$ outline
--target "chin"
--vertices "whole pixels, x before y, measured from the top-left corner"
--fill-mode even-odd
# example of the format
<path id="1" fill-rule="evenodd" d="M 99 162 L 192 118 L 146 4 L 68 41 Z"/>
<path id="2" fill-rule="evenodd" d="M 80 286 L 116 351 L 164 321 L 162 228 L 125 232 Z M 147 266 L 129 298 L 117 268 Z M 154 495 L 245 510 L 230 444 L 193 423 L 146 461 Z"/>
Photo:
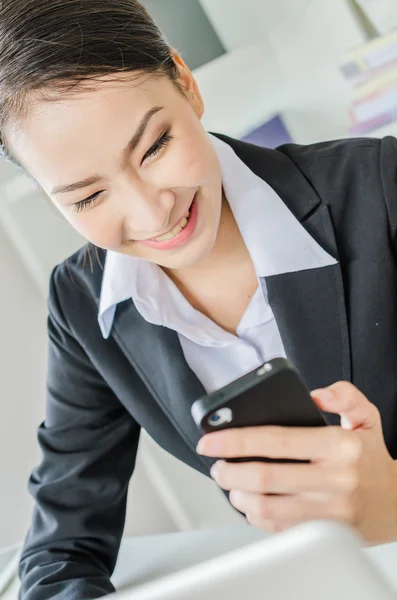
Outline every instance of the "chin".
<path id="1" fill-rule="evenodd" d="M 181 252 L 179 256 L 175 255 L 166 260 L 161 256 L 158 257 L 158 260 L 155 260 L 156 263 L 163 267 L 174 270 L 187 269 L 192 268 L 200 264 L 210 253 L 212 246 L 207 248 L 203 249 L 192 252 L 184 251 L 186 252 Z"/>
<path id="2" fill-rule="evenodd" d="M 187 269 L 194 266 L 200 262 L 200 258 L 195 258 L 190 257 L 182 256 L 180 257 L 175 257 L 172 259 L 166 260 L 159 258 L 158 260 L 152 261 L 160 266 L 166 269 L 176 270 Z"/>

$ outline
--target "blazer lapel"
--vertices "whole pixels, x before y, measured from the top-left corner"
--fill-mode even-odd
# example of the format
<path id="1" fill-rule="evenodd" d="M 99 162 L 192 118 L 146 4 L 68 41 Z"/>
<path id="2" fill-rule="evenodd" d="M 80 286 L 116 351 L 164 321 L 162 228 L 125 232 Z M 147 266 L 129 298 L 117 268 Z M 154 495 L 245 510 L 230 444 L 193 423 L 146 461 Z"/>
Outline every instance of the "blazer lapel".
<path id="1" fill-rule="evenodd" d="M 112 334 L 127 354 L 129 359 L 158 404 L 178 431 L 183 439 L 191 446 L 195 448 L 201 436 L 191 416 L 191 407 L 194 401 L 207 393 L 203 386 L 186 362 L 177 333 L 172 330 L 146 322 L 137 311 L 133 302 L 129 300 L 119 305 L 113 327 Z M 207 468 L 212 462 L 204 458 L 200 457 Z"/>
<path id="2" fill-rule="evenodd" d="M 279 328 L 287 356 L 299 371 L 310 389 L 326 386 L 337 380 L 351 380 L 349 338 L 341 268 L 339 262 L 335 265 L 297 272 L 283 274 L 266 278 L 262 281 Z M 328 253 L 338 258 L 333 229 L 327 206 L 321 205 L 307 220 L 304 225 L 314 237 L 321 240 L 321 244 Z M 330 421 L 336 423 L 338 418 L 331 416 Z"/>

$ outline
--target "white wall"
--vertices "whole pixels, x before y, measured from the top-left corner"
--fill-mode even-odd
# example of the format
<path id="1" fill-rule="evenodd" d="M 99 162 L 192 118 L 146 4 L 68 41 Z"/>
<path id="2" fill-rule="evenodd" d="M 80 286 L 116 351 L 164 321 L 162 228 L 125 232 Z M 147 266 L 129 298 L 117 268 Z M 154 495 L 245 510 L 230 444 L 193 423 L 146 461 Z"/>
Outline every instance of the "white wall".
<path id="1" fill-rule="evenodd" d="M 46 309 L 45 302 L 9 240 L 0 227 L 0 445 L 0 548 L 19 541 L 24 537 L 30 518 L 32 502 L 27 491 L 27 481 L 31 470 L 40 458 L 36 438 L 36 429 L 44 414 L 46 358 Z M 150 482 L 140 460 L 131 483 L 126 535 L 139 535 L 177 530 L 175 524 Z"/>
<path id="2" fill-rule="evenodd" d="M 349 112 L 352 101 L 351 90 L 343 78 L 339 68 L 346 50 L 365 41 L 366 33 L 359 20 L 346 0 L 209 0 L 200 0 L 219 36 L 231 52 L 194 71 L 205 101 L 204 125 L 211 131 L 219 131 L 235 137 L 240 136 L 277 113 L 281 114 L 294 142 L 306 144 L 348 136 Z"/>
<path id="3" fill-rule="evenodd" d="M 202 5 L 224 46 L 229 50 L 234 50 L 263 39 L 273 39 L 277 45 L 278 40 L 290 47 L 292 38 L 299 40 L 300 45 L 305 44 L 309 49 L 314 43 L 322 56 L 324 48 L 328 55 L 332 55 L 334 51 L 341 52 L 365 39 L 361 27 L 353 15 L 345 0 L 200 0 Z"/>
<path id="4" fill-rule="evenodd" d="M 42 416 L 44 407 L 45 355 L 46 341 L 45 328 L 46 312 L 44 302 L 3 231 L 0 228 L 0 280 L 1 284 L 0 299 L 0 491 L 0 546 L 18 541 L 23 535 L 28 523 L 31 504 L 26 488 L 26 481 L 30 470 L 38 458 L 35 428 Z"/>

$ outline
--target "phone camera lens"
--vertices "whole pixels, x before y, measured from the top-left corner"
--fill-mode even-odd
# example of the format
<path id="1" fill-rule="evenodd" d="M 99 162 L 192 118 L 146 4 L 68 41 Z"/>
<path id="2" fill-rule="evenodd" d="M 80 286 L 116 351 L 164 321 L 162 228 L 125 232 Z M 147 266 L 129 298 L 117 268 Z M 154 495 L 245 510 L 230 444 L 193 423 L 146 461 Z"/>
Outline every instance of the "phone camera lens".
<path id="1" fill-rule="evenodd" d="M 261 376 L 264 375 L 269 372 L 272 371 L 273 366 L 269 363 L 266 363 L 256 371 L 257 376 Z"/>
<path id="2" fill-rule="evenodd" d="M 233 416 L 232 412 L 230 408 L 225 407 L 218 410 L 213 413 L 209 416 L 207 420 L 209 425 L 213 427 L 218 427 L 224 423 L 228 423 L 232 421 Z"/>

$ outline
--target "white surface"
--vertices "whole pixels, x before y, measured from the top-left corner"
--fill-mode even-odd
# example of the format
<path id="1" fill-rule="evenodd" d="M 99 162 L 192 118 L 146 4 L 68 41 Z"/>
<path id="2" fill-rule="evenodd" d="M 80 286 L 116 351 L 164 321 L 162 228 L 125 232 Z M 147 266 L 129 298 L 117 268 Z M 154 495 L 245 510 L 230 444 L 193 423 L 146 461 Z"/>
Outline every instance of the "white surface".
<path id="1" fill-rule="evenodd" d="M 345 137 L 349 124 L 348 112 L 351 104 L 351 92 L 342 77 L 335 60 L 322 60 L 320 55 L 313 51 L 308 55 L 300 47 L 298 38 L 293 45 L 286 44 L 277 51 L 268 41 L 229 53 L 195 71 L 195 76 L 204 97 L 205 107 L 203 123 L 208 131 L 221 132 L 232 137 L 240 137 L 277 113 L 281 112 L 290 133 L 297 143 L 311 143 L 324 140 Z"/>
<path id="2" fill-rule="evenodd" d="M 221 133 L 238 138 L 278 112 L 284 101 L 285 79 L 278 66 L 277 55 L 271 44 L 265 41 L 229 53 L 194 71 L 195 77 L 199 85 L 204 100 L 205 108 L 203 123 L 207 130 Z"/>
<path id="3" fill-rule="evenodd" d="M 267 39 L 271 36 L 281 39 L 289 46 L 289 38 L 294 39 L 299 32 L 301 39 L 299 51 L 304 48 L 310 51 L 313 47 L 321 39 L 320 47 L 338 48 L 342 52 L 349 47 L 364 40 L 364 32 L 347 4 L 345 0 L 279 0 L 201 0 L 200 1 L 218 35 L 228 50 L 234 50 Z M 322 48 L 315 47 L 317 51 Z"/>
<path id="4" fill-rule="evenodd" d="M 158 579 L 170 574 L 219 556 L 233 550 L 265 538 L 269 535 L 247 525 L 232 527 L 227 527 L 180 533 L 123 540 L 112 581 L 118 591 L 129 586 L 138 586 Z"/>
<path id="5" fill-rule="evenodd" d="M 346 50 L 365 41 L 365 35 L 345 0 L 295 0 L 278 0 L 274 2 L 259 2 L 235 0 L 201 0 L 217 29 L 218 34 L 223 33 L 224 38 L 230 34 L 233 41 L 226 46 L 236 50 L 198 69 L 195 74 L 203 93 L 206 109 L 203 121 L 207 129 L 239 137 L 277 112 L 282 112 L 291 135 L 297 143 L 309 143 L 346 136 L 349 121 L 348 112 L 352 101 L 351 92 L 340 72 L 339 65 Z M 233 38 L 234 32 L 247 33 L 244 42 L 239 43 Z M 258 29 L 262 30 L 260 37 L 256 33 Z M 248 38 L 253 42 L 247 47 Z"/>
<path id="6" fill-rule="evenodd" d="M 260 0 L 200 0 L 200 2 L 223 45 L 229 52 L 251 44 L 256 41 L 263 39 L 266 34 L 266 30 L 263 25 L 263 21 L 259 17 L 260 5 L 267 3 Z M 294 11 L 294 5 L 305 5 L 311 0 L 294 0 L 290 3 L 292 11 Z M 279 0 L 271 2 L 275 9 L 277 15 L 278 11 Z"/>
<path id="7" fill-rule="evenodd" d="M 209 131 L 218 132 L 238 138 L 279 112 L 282 116 L 295 143 L 307 144 L 328 140 L 350 137 L 348 131 L 350 125 L 349 112 L 352 102 L 352 92 L 340 73 L 337 60 L 319 52 L 310 52 L 299 43 L 300 33 L 292 40 L 277 49 L 268 41 L 237 50 L 229 53 L 195 71 L 195 76 L 203 95 L 205 103 L 204 125 Z M 394 123 L 367 134 L 374 137 L 396 133 L 397 127 Z"/>
<path id="8" fill-rule="evenodd" d="M 71 227 L 54 206 L 38 185 L 7 162 L 0 161 L 0 221 L 7 234 L 13 242 L 20 257 L 27 267 L 43 297 L 47 296 L 49 275 L 53 267 L 83 245 L 84 241 Z"/>
<path id="9" fill-rule="evenodd" d="M 136 578 L 131 589 L 112 596 L 115 600 L 151 600 L 216 600 L 220 598 L 256 600 L 264 595 L 276 600 L 290 600 L 297 597 L 307 600 L 336 600 L 350 600 L 355 597 L 364 600 L 390 600 L 397 598 L 375 567 L 361 549 L 359 541 L 350 530 L 334 523 L 313 522 L 301 525 L 269 539 L 256 540 L 249 544 L 244 541 L 241 547 L 202 563 L 201 556 L 193 562 L 191 567 L 137 588 Z M 179 560 L 170 542 L 167 546 L 167 563 L 174 555 L 174 569 Z M 192 539 L 191 558 L 197 552 Z M 233 540 L 228 549 L 238 547 Z M 208 549 L 212 546 L 210 533 L 208 539 Z M 162 562 L 157 555 L 156 563 Z M 210 550 L 207 556 L 214 556 Z"/>
<path id="10" fill-rule="evenodd" d="M 44 410 L 46 327 L 46 311 L 44 302 L 24 266 L 17 255 L 13 246 L 0 227 L 0 277 L 1 285 L 0 304 L 1 324 L 0 347 L 0 534 L 0 547 L 20 541 L 24 534 L 29 521 L 32 504 L 26 488 L 28 473 L 40 456 L 36 442 L 36 426 Z"/>
<path id="11" fill-rule="evenodd" d="M 244 521 L 242 526 L 228 527 L 184 533 L 168 534 L 160 536 L 149 536 L 143 539 L 125 539 L 122 543 L 118 560 L 112 580 L 117 589 L 121 589 L 129 585 L 137 585 L 146 583 L 230 551 L 260 540 L 270 538 L 269 534 L 249 526 Z M 364 549 L 363 551 L 368 557 L 391 587 L 397 591 L 397 542 Z M 351 600 L 361 600 L 355 594 Z"/>
<path id="12" fill-rule="evenodd" d="M 395 121 L 395 122 L 385 125 L 366 134 L 369 137 L 382 138 L 389 135 L 393 136 L 397 138 L 397 121 Z"/>
<path id="13" fill-rule="evenodd" d="M 120 593 L 112 598 L 123 600 L 129 596 L 136 600 L 135 591 L 136 587 L 158 580 L 209 560 L 242 548 L 242 553 L 253 552 L 248 546 L 270 537 L 270 535 L 246 525 L 239 527 L 232 527 L 215 530 L 208 530 L 125 539 L 122 542 L 116 568 L 112 578 L 113 583 Z M 375 566 L 392 587 L 397 590 L 397 571 L 395 567 L 397 559 L 397 543 L 364 550 Z M 18 547 L 0 552 L 0 582 L 4 582 L 13 572 L 14 578 L 6 594 L 0 596 L 1 600 L 17 600 L 18 582 L 15 576 L 16 570 L 15 558 Z M 329 563 L 327 563 L 329 568 L 324 579 L 326 583 L 335 576 L 331 571 Z M 363 600 L 362 596 L 352 593 L 351 600 Z M 120 591 L 134 585 L 133 594 Z M 313 572 L 313 562 L 309 561 L 305 568 Z M 229 564 L 228 559 L 222 559 L 220 563 Z M 372 600 L 382 600 L 376 594 Z M 307 595 L 297 596 L 306 600 Z M 286 600 L 298 597 L 294 594 Z M 200 575 L 200 582 L 204 579 Z M 284 571 L 282 577 L 286 577 Z M 246 598 L 245 592 L 242 597 Z M 188 596 L 183 600 L 188 600 Z"/>
<path id="14" fill-rule="evenodd" d="M 244 524 L 245 520 L 229 503 L 223 493 L 212 479 L 197 472 L 159 447 L 151 438 L 145 435 L 144 444 L 144 466 L 158 496 L 162 499 L 178 528 L 184 531 L 211 528 L 219 528 Z M 134 516 L 131 513 L 131 524 Z M 130 535 L 127 529 L 125 535 Z"/>
<path id="15" fill-rule="evenodd" d="M 20 555 L 20 545 L 15 545 L 4 549 L 0 551 L 0 598 L 2 598 L 2 595 L 12 582 L 15 578 L 18 567 Z"/>
<path id="16" fill-rule="evenodd" d="M 396 0 L 356 0 L 359 5 L 366 11 L 366 13 L 376 28 L 380 33 L 386 33 L 397 26 L 397 4 Z"/>

